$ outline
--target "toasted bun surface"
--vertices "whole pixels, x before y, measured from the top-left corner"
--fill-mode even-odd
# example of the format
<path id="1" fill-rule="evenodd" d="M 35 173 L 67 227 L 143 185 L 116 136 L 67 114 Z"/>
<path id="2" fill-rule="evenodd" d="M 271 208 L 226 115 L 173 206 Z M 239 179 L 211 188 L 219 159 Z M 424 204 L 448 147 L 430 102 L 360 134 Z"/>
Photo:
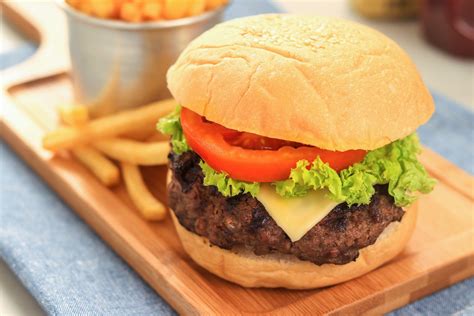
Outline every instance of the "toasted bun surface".
<path id="1" fill-rule="evenodd" d="M 433 102 L 414 65 L 404 51 L 394 42 L 377 31 L 357 23 L 331 18 L 273 14 L 256 16 L 233 20 L 219 25 L 200 36 L 188 46 L 168 73 L 168 86 L 176 100 L 182 105 L 204 116 L 209 120 L 233 129 L 275 138 L 299 142 L 331 150 L 374 149 L 406 136 L 428 120 L 434 110 Z"/>
<path id="2" fill-rule="evenodd" d="M 242 249 L 230 251 L 215 246 L 211 246 L 208 240 L 189 231 L 180 225 L 173 212 L 171 212 L 177 232 L 185 250 L 197 264 L 222 278 L 245 287 L 282 287 L 292 289 L 306 289 L 317 288 L 337 284 L 360 276 L 376 268 L 390 260 L 402 251 L 412 234 L 416 223 L 417 211 L 416 205 L 412 205 L 406 212 L 401 222 L 393 222 L 385 229 L 374 244 L 360 250 L 360 254 L 356 261 L 343 265 L 326 264 L 319 266 L 307 261 L 302 261 L 290 255 L 269 255 L 257 256 L 248 250 Z"/>

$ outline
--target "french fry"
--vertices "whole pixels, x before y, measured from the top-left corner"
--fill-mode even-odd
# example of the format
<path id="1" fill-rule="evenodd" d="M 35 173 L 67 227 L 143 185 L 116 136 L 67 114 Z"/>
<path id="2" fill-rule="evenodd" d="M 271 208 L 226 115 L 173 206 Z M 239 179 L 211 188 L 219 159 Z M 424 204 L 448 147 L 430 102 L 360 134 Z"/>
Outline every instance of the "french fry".
<path id="1" fill-rule="evenodd" d="M 89 0 L 91 5 L 92 10 L 92 14 L 100 18 L 113 18 L 118 16 L 118 7 L 116 7 L 114 0 Z"/>
<path id="2" fill-rule="evenodd" d="M 90 15 L 92 15 L 92 6 L 90 2 L 90 0 L 80 0 L 77 8 L 84 13 Z"/>
<path id="3" fill-rule="evenodd" d="M 43 138 L 43 148 L 50 150 L 69 149 L 80 144 L 86 144 L 99 139 L 112 137 L 133 131 L 141 128 L 146 125 L 154 125 L 159 118 L 171 112 L 177 103 L 173 100 L 168 98 L 168 100 L 160 101 L 154 103 L 137 109 L 125 111 L 112 115 L 94 120 L 80 128 L 76 127 L 63 127 L 49 133 Z"/>
<path id="4" fill-rule="evenodd" d="M 139 7 L 142 7 L 143 5 L 146 1 L 151 1 L 149 0 L 126 0 L 126 2 L 130 2 L 133 3 Z"/>
<path id="5" fill-rule="evenodd" d="M 84 145 L 79 145 L 72 149 L 71 151 L 73 155 L 77 159 L 87 168 L 106 186 L 112 186 L 118 184 L 120 181 L 120 173 L 118 167 L 114 165 L 112 161 L 111 161 L 100 152 L 90 146 Z M 86 124 L 89 118 L 87 108 L 83 106 L 61 106 L 59 109 L 59 113 L 62 121 L 66 124 L 73 126 L 80 126 Z"/>
<path id="6" fill-rule="evenodd" d="M 158 134 L 156 127 L 156 124 L 155 124 L 143 126 L 139 129 L 138 129 L 119 135 L 119 137 L 128 138 L 134 140 L 142 141 L 147 139 L 152 136 L 150 135 Z"/>
<path id="7" fill-rule="evenodd" d="M 58 109 L 60 117 L 62 122 L 70 126 L 79 127 L 85 125 L 89 120 L 89 115 L 87 107 L 79 105 L 77 106 L 60 106 Z"/>
<path id="8" fill-rule="evenodd" d="M 163 7 L 162 3 L 158 0 L 148 0 L 143 3 L 142 10 L 142 14 L 145 19 L 150 20 L 158 20 L 161 18 Z"/>
<path id="9" fill-rule="evenodd" d="M 109 157 L 117 160 L 139 165 L 163 165 L 167 163 L 167 156 L 170 150 L 168 142 L 165 141 L 152 143 L 147 143 L 118 138 L 99 140 L 93 143 L 94 147 Z"/>
<path id="10" fill-rule="evenodd" d="M 147 188 L 144 182 L 139 169 L 138 166 L 125 162 L 121 162 L 122 173 L 127 190 L 132 201 L 145 219 L 150 220 L 161 220 L 165 218 L 166 214 L 166 210 L 163 204 L 155 198 Z"/>
<path id="11" fill-rule="evenodd" d="M 71 151 L 74 156 L 85 166 L 105 185 L 109 187 L 118 184 L 120 180 L 120 173 L 118 168 L 113 163 L 97 150 L 89 146 L 84 145 L 80 145 L 75 148 Z"/>
<path id="12" fill-rule="evenodd" d="M 130 2 L 128 2 L 123 4 L 120 10 L 120 17 L 124 20 L 130 22 L 141 22 L 143 19 L 141 12 L 140 7 L 134 3 Z"/>
<path id="13" fill-rule="evenodd" d="M 159 142 L 166 141 L 168 142 L 170 137 L 161 133 L 157 132 L 156 132 L 152 134 L 146 139 L 144 140 L 147 142 Z"/>
<path id="14" fill-rule="evenodd" d="M 189 7 L 186 15 L 189 16 L 193 16 L 198 15 L 204 12 L 206 7 L 206 0 L 193 0 Z"/>
<path id="15" fill-rule="evenodd" d="M 184 17 L 189 7 L 192 0 L 165 0 L 164 2 L 163 15 L 165 19 L 178 19 Z"/>
<path id="16" fill-rule="evenodd" d="M 156 21 L 162 19 L 177 19 L 185 17 L 198 15 L 207 10 L 212 10 L 228 3 L 228 0 L 66 0 L 67 3 L 86 14 L 105 19 L 120 19 L 129 22 L 136 23 L 146 21 Z"/>
<path id="17" fill-rule="evenodd" d="M 206 8 L 207 10 L 211 10 L 215 9 L 220 6 L 227 1 L 219 0 L 206 0 Z"/>

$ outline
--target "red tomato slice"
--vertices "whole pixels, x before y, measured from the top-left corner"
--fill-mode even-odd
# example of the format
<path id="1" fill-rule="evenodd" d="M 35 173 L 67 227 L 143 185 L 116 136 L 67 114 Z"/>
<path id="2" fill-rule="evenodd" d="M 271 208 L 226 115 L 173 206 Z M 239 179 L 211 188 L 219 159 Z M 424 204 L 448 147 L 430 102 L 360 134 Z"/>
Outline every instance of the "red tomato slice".
<path id="1" fill-rule="evenodd" d="M 226 128 L 218 124 L 207 121 L 199 115 L 186 108 L 182 108 L 181 117 L 181 123 L 185 137 L 190 147 L 207 163 L 214 169 L 221 172 L 225 172 L 232 178 L 239 180 L 253 182 L 272 182 L 287 179 L 298 161 L 303 159 L 311 162 L 319 156 L 323 162 L 327 162 L 331 167 L 337 171 L 344 169 L 364 158 L 366 151 L 362 150 L 353 150 L 342 152 L 331 151 L 287 141 L 270 138 L 244 132 L 240 132 Z"/>

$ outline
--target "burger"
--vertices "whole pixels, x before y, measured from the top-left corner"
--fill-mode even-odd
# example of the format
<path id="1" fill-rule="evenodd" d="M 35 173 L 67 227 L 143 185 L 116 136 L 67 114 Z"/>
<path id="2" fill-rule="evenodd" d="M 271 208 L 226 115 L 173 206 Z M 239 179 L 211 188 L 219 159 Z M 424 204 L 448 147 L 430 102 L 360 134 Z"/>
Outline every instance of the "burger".
<path id="1" fill-rule="evenodd" d="M 419 196 L 432 190 L 434 182 L 417 158 L 420 148 L 415 129 L 427 121 L 434 111 L 433 101 L 411 60 L 397 44 L 377 31 L 356 23 L 332 18 L 274 14 L 237 19 L 216 26 L 193 41 L 182 53 L 167 75 L 169 89 L 179 105 L 171 115 L 159 121 L 158 128 L 171 136 L 170 169 L 168 188 L 169 204 L 177 231 L 185 250 L 198 265 L 223 278 L 246 287 L 281 287 L 299 289 L 323 287 L 358 277 L 394 258 L 406 245 L 415 227 L 417 210 L 415 202 Z"/>

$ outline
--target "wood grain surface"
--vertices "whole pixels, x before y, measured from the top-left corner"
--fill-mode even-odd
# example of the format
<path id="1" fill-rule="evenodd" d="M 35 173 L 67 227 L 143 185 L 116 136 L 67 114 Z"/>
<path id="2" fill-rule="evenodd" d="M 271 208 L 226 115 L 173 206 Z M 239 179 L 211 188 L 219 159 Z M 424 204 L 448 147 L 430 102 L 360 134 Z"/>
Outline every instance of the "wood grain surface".
<path id="1" fill-rule="evenodd" d="M 41 148 L 41 138 L 44 133 L 57 125 L 56 105 L 73 101 L 71 82 L 67 75 L 59 71 L 63 65 L 53 64 L 49 72 L 43 65 L 30 73 L 21 66 L 18 73 L 9 70 L 0 92 L 0 102 L 2 106 L 1 135 L 10 145 L 103 239 L 165 299 L 179 312 L 185 314 L 334 314 L 380 314 L 397 308 L 447 286 L 474 275 L 474 253 L 473 178 L 429 149 L 424 150 L 420 158 L 429 171 L 439 182 L 434 191 L 421 199 L 419 206 L 419 217 L 415 232 L 405 251 L 393 261 L 362 277 L 339 285 L 318 290 L 293 291 L 282 289 L 246 289 L 220 279 L 203 270 L 191 261 L 183 251 L 169 217 L 163 223 L 150 223 L 143 220 L 130 202 L 122 185 L 111 191 L 103 186 L 82 166 L 66 154 L 54 156 Z M 166 168 L 162 167 L 142 168 L 145 179 L 155 195 L 162 201 L 166 200 L 165 180 Z"/>

